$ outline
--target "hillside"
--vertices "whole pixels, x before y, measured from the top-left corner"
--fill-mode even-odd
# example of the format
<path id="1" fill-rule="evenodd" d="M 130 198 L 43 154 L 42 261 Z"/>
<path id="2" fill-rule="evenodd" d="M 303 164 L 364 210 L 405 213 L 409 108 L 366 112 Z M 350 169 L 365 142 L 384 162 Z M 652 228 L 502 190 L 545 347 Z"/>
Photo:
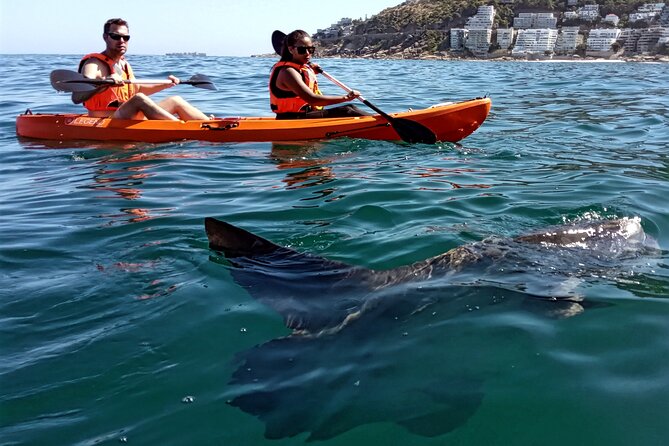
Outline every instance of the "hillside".
<path id="1" fill-rule="evenodd" d="M 499 1 L 473 0 L 409 0 L 395 7 L 385 9 L 367 20 L 354 20 L 352 34 L 342 37 L 326 38 L 324 34 L 318 33 L 313 36 L 320 46 L 319 55 L 335 57 L 424 57 L 428 55 L 444 55 L 449 46 L 449 28 L 462 28 L 467 19 L 476 13 L 478 6 L 492 4 L 495 8 L 495 17 L 494 28 L 505 28 L 513 25 L 513 17 L 522 12 L 554 12 L 561 22 L 562 13 L 576 8 L 567 6 L 566 1 L 540 0 L 523 0 L 512 3 L 503 3 Z M 601 16 L 611 13 L 618 15 L 621 19 L 619 27 L 626 26 L 628 14 L 636 9 L 644 1 L 620 0 L 598 0 L 587 4 L 599 4 Z M 596 24 L 575 22 L 566 25 L 579 25 L 586 30 Z M 580 0 L 579 7 L 586 3 Z"/>

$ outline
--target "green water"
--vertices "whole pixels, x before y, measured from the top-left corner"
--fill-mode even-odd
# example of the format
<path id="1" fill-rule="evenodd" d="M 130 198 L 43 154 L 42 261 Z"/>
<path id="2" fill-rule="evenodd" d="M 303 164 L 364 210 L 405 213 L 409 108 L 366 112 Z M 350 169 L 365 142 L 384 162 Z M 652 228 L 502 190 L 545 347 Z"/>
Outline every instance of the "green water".
<path id="1" fill-rule="evenodd" d="M 290 145 L 183 142 L 166 144 L 93 144 L 65 142 L 52 146 L 15 138 L 15 117 L 27 108 L 43 113 L 81 110 L 49 87 L 48 74 L 52 69 L 75 67 L 77 56 L 0 56 L 0 177 L 0 276 L 2 280 L 0 303 L 0 444 L 258 444 L 303 444 L 311 438 L 328 445 L 475 445 L 663 445 L 669 443 L 669 273 L 667 249 L 669 245 L 669 82 L 662 64 L 489 63 L 481 62 L 325 60 L 320 64 L 388 113 L 489 94 L 493 100 L 492 114 L 479 130 L 459 144 L 413 145 L 348 139 Z M 207 215 L 225 220 L 290 248 L 355 265 L 383 269 L 405 265 L 490 236 L 513 236 L 558 224 L 602 218 L 639 217 L 646 233 L 658 241 L 660 251 L 583 277 L 571 284 L 587 304 L 583 313 L 571 318 L 553 318 L 545 302 L 534 303 L 530 293 L 502 285 L 507 276 L 481 275 L 458 287 L 439 277 L 415 287 L 391 289 L 387 295 L 430 304 L 420 313 L 393 306 L 332 336 L 302 341 L 281 339 L 290 334 L 280 315 L 235 281 L 229 264 L 209 248 L 202 222 Z M 217 116 L 269 115 L 265 82 L 273 60 L 218 58 L 184 60 L 180 67 L 161 57 L 131 57 L 138 77 L 208 73 L 219 87 L 218 93 L 180 87 L 179 94 Z M 267 390 L 274 408 L 260 418 L 229 404 L 236 396 Z M 518 267 L 532 279 L 534 288 L 562 286 L 565 278 L 521 262 Z M 248 360 L 262 376 L 257 382 L 234 381 Z M 305 282 L 304 299 L 317 292 Z M 337 90 L 323 81 L 322 88 L 334 94 Z M 290 356 L 292 368 L 277 360 Z"/>

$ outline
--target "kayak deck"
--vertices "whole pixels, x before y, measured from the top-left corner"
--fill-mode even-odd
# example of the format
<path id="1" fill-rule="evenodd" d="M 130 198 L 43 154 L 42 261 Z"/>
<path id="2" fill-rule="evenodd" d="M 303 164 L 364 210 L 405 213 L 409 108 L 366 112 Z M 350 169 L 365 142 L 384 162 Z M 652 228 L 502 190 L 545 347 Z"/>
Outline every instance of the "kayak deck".
<path id="1" fill-rule="evenodd" d="M 277 120 L 273 117 L 228 117 L 205 121 L 129 120 L 98 118 L 77 114 L 33 114 L 28 112 L 17 117 L 16 124 L 17 135 L 22 137 L 51 140 L 131 141 L 157 143 L 184 140 L 197 140 L 215 142 L 249 142 L 314 140 L 344 137 L 378 140 L 400 140 L 399 135 L 387 121 L 379 115 L 358 117 L 288 120 Z M 441 104 L 426 109 L 390 114 L 394 118 L 403 118 L 417 122 L 431 130 L 437 137 L 437 141 L 456 142 L 475 132 L 489 114 L 491 103 L 490 98 L 478 98 L 457 103 Z"/>

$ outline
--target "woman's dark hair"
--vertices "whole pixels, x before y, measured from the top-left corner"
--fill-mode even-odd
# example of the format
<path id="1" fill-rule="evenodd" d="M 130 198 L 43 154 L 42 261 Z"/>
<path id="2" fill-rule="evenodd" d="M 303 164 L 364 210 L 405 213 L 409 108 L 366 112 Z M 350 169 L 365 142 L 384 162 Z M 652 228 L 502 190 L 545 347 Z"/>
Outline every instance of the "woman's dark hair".
<path id="1" fill-rule="evenodd" d="M 289 46 L 294 46 L 297 41 L 305 37 L 311 37 L 308 33 L 302 30 L 295 30 L 287 35 L 284 39 L 282 47 L 281 56 L 281 61 L 292 61 L 292 56 L 288 49 Z"/>
<path id="2" fill-rule="evenodd" d="M 120 18 L 114 18 L 107 20 L 104 25 L 103 30 L 104 34 L 108 33 L 111 26 L 111 25 L 124 26 L 125 26 L 129 28 L 127 21 L 124 20 Z"/>

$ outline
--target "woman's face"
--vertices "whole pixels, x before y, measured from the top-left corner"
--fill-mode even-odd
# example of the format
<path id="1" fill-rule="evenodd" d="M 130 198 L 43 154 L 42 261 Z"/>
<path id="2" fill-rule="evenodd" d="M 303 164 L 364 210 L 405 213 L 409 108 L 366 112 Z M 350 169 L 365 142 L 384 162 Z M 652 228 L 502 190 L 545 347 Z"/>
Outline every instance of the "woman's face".
<path id="1" fill-rule="evenodd" d="M 305 36 L 305 37 L 298 39 L 293 46 L 288 47 L 293 59 L 296 63 L 303 64 L 307 64 L 311 59 L 312 55 L 315 51 L 315 48 L 311 39 L 309 36 Z"/>

